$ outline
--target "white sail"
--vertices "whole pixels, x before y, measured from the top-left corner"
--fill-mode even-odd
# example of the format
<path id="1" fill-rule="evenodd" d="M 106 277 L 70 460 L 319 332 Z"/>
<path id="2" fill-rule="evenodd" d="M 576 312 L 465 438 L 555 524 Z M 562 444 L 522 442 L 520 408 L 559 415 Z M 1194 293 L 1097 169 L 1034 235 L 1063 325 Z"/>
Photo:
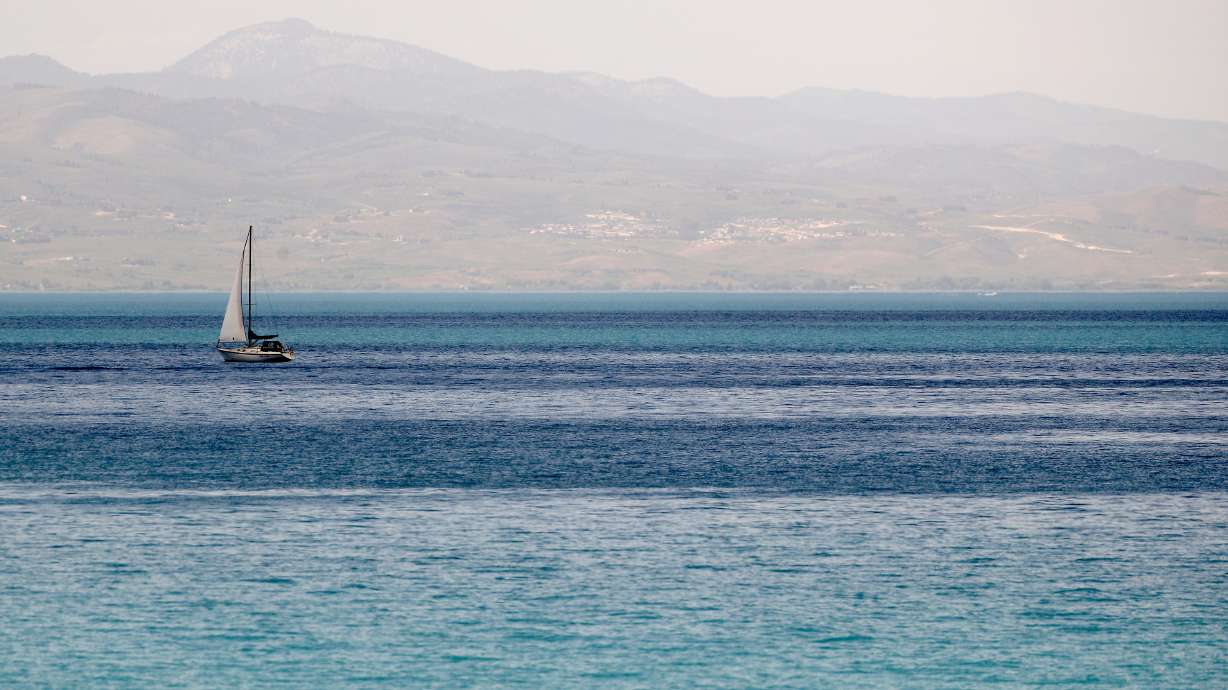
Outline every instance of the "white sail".
<path id="1" fill-rule="evenodd" d="M 243 277 L 247 247 L 245 243 L 235 277 L 218 339 L 223 342 L 247 342 L 247 336 L 244 322 L 243 303 Z"/>

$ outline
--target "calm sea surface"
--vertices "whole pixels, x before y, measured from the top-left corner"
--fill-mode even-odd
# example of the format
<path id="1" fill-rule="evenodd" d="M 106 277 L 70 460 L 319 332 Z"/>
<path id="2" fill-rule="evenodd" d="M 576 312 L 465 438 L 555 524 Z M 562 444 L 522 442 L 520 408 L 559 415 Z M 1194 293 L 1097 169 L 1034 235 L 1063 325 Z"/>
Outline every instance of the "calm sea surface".
<path id="1" fill-rule="evenodd" d="M 258 305 L 258 331 L 279 333 L 301 353 L 292 365 L 227 365 L 212 350 L 225 295 L 0 295 L 0 687 L 966 687 L 971 686 L 1228 687 L 1228 295 L 273 295 Z"/>

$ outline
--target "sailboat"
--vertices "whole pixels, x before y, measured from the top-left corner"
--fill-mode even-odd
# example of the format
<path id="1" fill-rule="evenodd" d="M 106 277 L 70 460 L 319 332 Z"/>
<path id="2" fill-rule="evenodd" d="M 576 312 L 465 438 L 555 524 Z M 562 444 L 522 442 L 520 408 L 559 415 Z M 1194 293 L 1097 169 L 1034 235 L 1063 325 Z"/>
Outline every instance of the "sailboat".
<path id="1" fill-rule="evenodd" d="M 250 225 L 232 287 L 216 348 L 226 362 L 246 362 L 267 363 L 290 362 L 295 358 L 295 351 L 276 340 L 277 335 L 259 335 L 254 331 L 252 321 L 253 314 L 252 265 L 253 229 Z M 245 268 L 247 279 L 247 304 L 244 310 L 244 278 Z"/>

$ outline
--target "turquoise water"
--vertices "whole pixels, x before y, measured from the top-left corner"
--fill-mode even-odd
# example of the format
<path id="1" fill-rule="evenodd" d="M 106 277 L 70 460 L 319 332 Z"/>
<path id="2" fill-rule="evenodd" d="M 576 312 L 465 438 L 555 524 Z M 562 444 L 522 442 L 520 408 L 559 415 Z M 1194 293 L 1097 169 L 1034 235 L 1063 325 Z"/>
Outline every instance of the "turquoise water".
<path id="1" fill-rule="evenodd" d="M 224 365 L 210 348 L 224 300 L 222 295 L 0 295 L 0 687 L 407 687 L 1220 687 L 1228 677 L 1228 295 L 721 295 L 273 295 L 267 324 L 300 349 L 300 360 L 280 368 Z"/>
<path id="2" fill-rule="evenodd" d="M 963 687 L 972 686 L 1215 687 L 1223 684 L 1228 584 L 1228 501 L 1221 495 L 950 497 L 747 495 L 723 492 L 391 490 L 387 491 L 145 492 L 7 487 L 3 493 L 3 521 L 10 536 L 1 563 L 8 634 L 0 640 L 5 686 L 551 687 Z"/>

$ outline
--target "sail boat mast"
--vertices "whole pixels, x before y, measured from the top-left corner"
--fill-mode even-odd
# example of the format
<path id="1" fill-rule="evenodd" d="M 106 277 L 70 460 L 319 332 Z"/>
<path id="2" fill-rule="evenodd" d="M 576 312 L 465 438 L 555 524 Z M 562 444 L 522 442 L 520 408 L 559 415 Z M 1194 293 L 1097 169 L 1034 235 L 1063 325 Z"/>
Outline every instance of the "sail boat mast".
<path id="1" fill-rule="evenodd" d="M 247 242 L 248 246 L 248 309 L 247 340 L 250 344 L 253 331 L 253 324 L 252 281 L 252 264 L 253 242 L 253 226 L 249 226 L 249 233 Z"/>

